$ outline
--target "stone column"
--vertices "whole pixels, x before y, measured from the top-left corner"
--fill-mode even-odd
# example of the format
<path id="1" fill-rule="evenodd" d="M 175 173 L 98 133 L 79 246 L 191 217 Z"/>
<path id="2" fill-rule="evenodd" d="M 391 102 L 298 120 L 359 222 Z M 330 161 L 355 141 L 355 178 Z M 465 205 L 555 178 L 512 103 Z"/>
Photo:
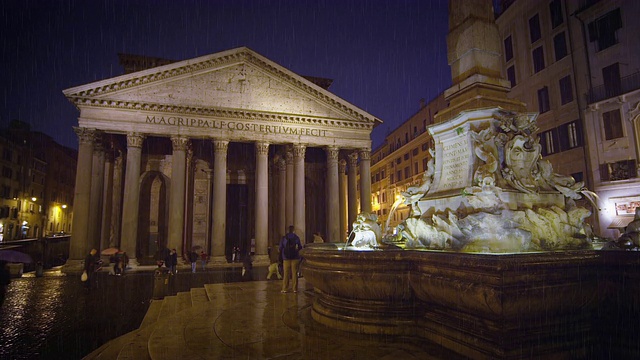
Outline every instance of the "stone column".
<path id="1" fill-rule="evenodd" d="M 357 215 L 358 210 L 357 201 L 357 169 L 358 157 L 357 153 L 353 152 L 348 155 L 348 227 L 350 232 Z"/>
<path id="2" fill-rule="evenodd" d="M 109 247 L 113 247 L 111 233 L 112 200 L 113 182 L 113 155 L 110 153 L 105 153 L 103 189 L 102 196 L 102 202 L 103 206 L 101 224 L 101 248 L 104 249 Z"/>
<path id="3" fill-rule="evenodd" d="M 189 138 L 181 136 L 175 136 L 171 138 L 173 147 L 172 162 L 171 184 L 169 198 L 169 204 L 168 245 L 169 249 L 178 249 L 179 251 L 183 249 L 184 231 L 185 200 L 186 158 L 186 152 Z"/>
<path id="4" fill-rule="evenodd" d="M 279 235 L 278 240 L 287 233 L 286 211 L 287 204 L 286 206 L 287 178 L 286 168 L 287 166 L 285 159 L 280 159 L 277 164 L 279 177 L 278 178 L 279 182 L 278 201 L 278 213 L 279 211 L 278 220 L 278 229 L 276 233 Z"/>
<path id="5" fill-rule="evenodd" d="M 121 238 L 121 249 L 127 253 L 131 263 L 137 266 L 137 255 L 136 251 L 139 211 L 139 204 L 140 186 L 139 182 L 141 166 L 141 160 L 142 146 L 145 136 L 139 133 L 127 133 L 127 155 L 125 169 L 124 194 L 123 199 Z"/>
<path id="6" fill-rule="evenodd" d="M 122 184 L 123 164 L 122 152 L 118 151 L 118 155 L 114 162 L 113 171 L 112 200 L 112 210 L 110 236 L 113 240 L 110 240 L 110 246 L 121 247 L 120 235 L 121 227 L 121 220 L 120 215 L 122 212 L 122 190 L 123 182 Z"/>
<path id="7" fill-rule="evenodd" d="M 294 169 L 293 154 L 292 150 L 288 148 L 286 154 L 286 216 L 286 223 L 284 231 L 285 235 L 288 230 L 288 227 L 294 224 Z"/>
<path id="8" fill-rule="evenodd" d="M 371 202 L 371 185 L 370 162 L 370 149 L 361 149 L 359 153 L 360 155 L 360 196 L 361 212 L 366 213 L 371 213 L 372 209 Z"/>
<path id="9" fill-rule="evenodd" d="M 92 159 L 91 186 L 91 196 L 89 214 L 89 230 L 88 234 L 90 247 L 95 248 L 99 251 L 101 250 L 101 232 L 103 203 L 104 171 L 104 160 L 105 156 L 104 149 L 101 139 L 97 138 L 94 144 L 94 150 Z"/>
<path id="10" fill-rule="evenodd" d="M 220 263 L 226 262 L 225 256 L 226 234 L 226 202 L 227 180 L 227 151 L 229 142 L 222 140 L 214 140 L 214 162 L 213 185 L 213 218 L 212 241 L 212 261 Z"/>
<path id="11" fill-rule="evenodd" d="M 339 235 L 340 221 L 339 195 L 338 178 L 338 159 L 339 151 L 337 147 L 330 146 L 325 149 L 327 157 L 327 198 L 328 204 L 326 216 L 327 218 L 327 229 L 328 233 L 326 235 L 327 242 L 338 242 L 340 237 Z"/>
<path id="12" fill-rule="evenodd" d="M 268 203 L 269 195 L 268 156 L 269 144 L 265 142 L 259 142 L 255 144 L 256 165 L 255 184 L 255 231 L 256 253 L 255 261 L 267 260 L 268 235 L 269 205 Z"/>
<path id="13" fill-rule="evenodd" d="M 306 244 L 305 229 L 306 231 L 305 214 L 305 156 L 306 146 L 302 144 L 297 144 L 293 146 L 294 166 L 294 222 L 295 232 L 300 238 L 302 243 Z"/>
<path id="14" fill-rule="evenodd" d="M 73 260 L 82 260 L 89 251 L 88 246 L 88 231 L 91 185 L 91 177 L 87 176 L 87 173 L 91 174 L 94 143 L 95 139 L 95 130 L 79 127 L 74 127 L 74 130 L 78 137 L 79 145 L 73 207 L 73 213 L 72 234 L 70 244 L 70 249 L 69 258 Z"/>
<path id="15" fill-rule="evenodd" d="M 339 184 L 339 196 L 340 218 L 340 236 L 337 241 L 341 242 L 345 242 L 345 238 L 348 230 L 347 205 L 348 204 L 347 197 L 347 189 L 346 166 L 346 162 L 343 158 L 339 162 L 339 172 L 338 176 Z"/>

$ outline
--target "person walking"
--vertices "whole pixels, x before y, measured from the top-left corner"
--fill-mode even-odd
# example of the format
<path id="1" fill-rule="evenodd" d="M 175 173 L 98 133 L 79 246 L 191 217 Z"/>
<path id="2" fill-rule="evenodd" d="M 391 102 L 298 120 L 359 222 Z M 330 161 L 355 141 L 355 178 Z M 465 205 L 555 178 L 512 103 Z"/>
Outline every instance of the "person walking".
<path id="1" fill-rule="evenodd" d="M 192 273 L 195 273 L 196 271 L 196 267 L 198 256 L 196 252 L 192 250 L 189 254 L 188 258 L 191 264 Z"/>
<path id="2" fill-rule="evenodd" d="M 283 277 L 283 283 L 281 292 L 284 293 L 290 292 L 289 281 L 291 277 L 292 281 L 292 285 L 291 288 L 294 293 L 297 293 L 298 279 L 297 275 L 298 271 L 298 267 L 300 259 L 299 250 L 303 248 L 299 237 L 294 232 L 294 226 L 289 226 L 288 233 L 282 238 L 279 246 L 279 250 L 282 255 L 284 272 Z"/>

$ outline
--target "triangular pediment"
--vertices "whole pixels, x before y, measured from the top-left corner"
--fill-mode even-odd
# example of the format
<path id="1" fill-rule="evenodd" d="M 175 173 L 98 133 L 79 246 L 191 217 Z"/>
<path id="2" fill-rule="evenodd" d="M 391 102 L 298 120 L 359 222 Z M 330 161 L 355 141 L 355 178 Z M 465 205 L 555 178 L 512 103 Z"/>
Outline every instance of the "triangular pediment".
<path id="1" fill-rule="evenodd" d="M 205 114 L 218 114 L 226 112 L 244 112 L 254 114 L 282 114 L 290 118 L 298 116 L 302 117 L 362 123 L 371 126 L 377 125 L 380 120 L 313 83 L 247 48 L 244 47 L 170 64 L 109 79 L 65 90 L 64 94 L 78 106 L 122 107 L 173 111 L 174 109 Z"/>

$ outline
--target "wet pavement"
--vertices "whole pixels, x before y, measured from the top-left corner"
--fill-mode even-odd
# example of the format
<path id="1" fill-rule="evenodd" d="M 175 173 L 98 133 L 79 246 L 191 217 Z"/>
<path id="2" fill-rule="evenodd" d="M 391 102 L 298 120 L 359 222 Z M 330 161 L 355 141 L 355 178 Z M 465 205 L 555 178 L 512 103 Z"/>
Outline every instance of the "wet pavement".
<path id="1" fill-rule="evenodd" d="M 90 290 L 85 289 L 79 279 L 79 275 L 68 275 L 55 270 L 46 272 L 44 277 L 35 277 L 33 273 L 26 274 L 21 278 L 12 279 L 7 291 L 7 296 L 0 310 L 0 359 L 79 359 L 110 340 L 138 328 L 148 308 L 153 295 L 154 279 L 153 272 L 130 272 L 122 276 L 112 276 L 105 272 L 99 272 L 97 280 L 97 288 Z M 209 284 L 236 282 L 266 278 L 267 267 L 256 267 L 243 277 L 240 267 L 206 269 L 204 272 L 200 269 L 194 274 L 189 271 L 179 271 L 172 281 L 168 295 Z"/>

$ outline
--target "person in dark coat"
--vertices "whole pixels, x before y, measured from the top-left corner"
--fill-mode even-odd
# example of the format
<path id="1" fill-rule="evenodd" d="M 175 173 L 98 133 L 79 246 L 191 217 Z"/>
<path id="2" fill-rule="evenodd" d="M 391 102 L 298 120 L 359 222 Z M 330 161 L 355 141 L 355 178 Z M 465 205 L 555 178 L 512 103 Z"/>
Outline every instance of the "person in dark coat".
<path id="1" fill-rule="evenodd" d="M 177 271 L 177 253 L 176 249 L 172 249 L 166 257 L 165 260 L 165 266 L 169 269 L 170 273 L 175 275 Z"/>
<path id="2" fill-rule="evenodd" d="M 189 254 L 188 258 L 191 264 L 192 273 L 195 273 L 196 271 L 196 266 L 198 258 L 198 256 L 196 252 L 195 251 L 191 251 Z"/>

